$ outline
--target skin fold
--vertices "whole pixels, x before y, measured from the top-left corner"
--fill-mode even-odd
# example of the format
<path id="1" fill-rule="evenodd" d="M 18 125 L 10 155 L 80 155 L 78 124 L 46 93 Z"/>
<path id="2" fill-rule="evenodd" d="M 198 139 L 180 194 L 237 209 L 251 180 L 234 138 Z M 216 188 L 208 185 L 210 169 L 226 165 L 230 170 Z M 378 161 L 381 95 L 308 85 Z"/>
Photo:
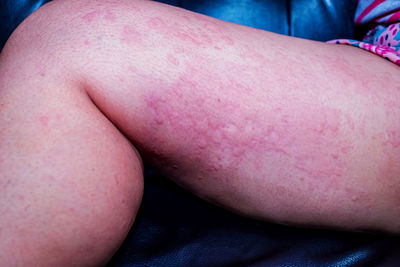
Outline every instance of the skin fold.
<path id="1" fill-rule="evenodd" d="M 0 215 L 0 264 L 51 266 L 83 266 L 104 264 L 117 249 L 133 222 L 140 203 L 143 183 L 142 158 L 182 186 L 204 199 L 243 215 L 291 225 L 400 233 L 400 79 L 398 67 L 374 55 L 356 48 L 289 37 L 225 22 L 178 8 L 149 1 L 72 1 L 56 0 L 39 9 L 14 32 L 0 55 Z M 16 253 L 23 255 L 18 259 L 11 257 Z"/>

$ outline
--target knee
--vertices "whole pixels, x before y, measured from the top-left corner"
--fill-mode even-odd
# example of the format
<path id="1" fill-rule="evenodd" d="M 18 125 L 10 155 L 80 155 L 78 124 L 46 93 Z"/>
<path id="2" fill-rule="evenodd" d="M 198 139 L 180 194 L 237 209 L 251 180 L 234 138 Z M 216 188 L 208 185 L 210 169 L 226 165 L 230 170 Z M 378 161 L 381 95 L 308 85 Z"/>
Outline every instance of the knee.
<path id="1" fill-rule="evenodd" d="M 40 8 L 26 19 L 13 33 L 3 49 L 1 63 L 9 68 L 2 73 L 19 73 L 18 77 L 45 79 L 79 81 L 81 86 L 83 80 L 86 85 L 96 82 L 101 82 L 97 87 L 102 89 L 115 87 L 124 78 L 128 84 L 127 76 L 132 75 L 132 70 L 141 70 L 141 73 L 157 72 L 160 64 L 159 58 L 165 55 L 164 51 L 159 51 L 160 44 L 155 48 L 154 31 L 149 22 L 153 16 L 166 16 L 167 11 L 163 13 L 164 5 L 150 1 L 128 0 L 117 1 L 109 0 L 104 1 L 88 0 L 74 1 L 58 0 L 49 3 Z M 140 78 L 132 76 L 132 80 Z"/>
<path id="2" fill-rule="evenodd" d="M 39 137 L 42 143 L 58 144 L 56 151 L 61 151 L 50 155 L 59 159 L 60 165 L 48 164 L 48 159 L 35 156 L 34 161 L 44 163 L 37 171 L 47 171 L 51 169 L 63 176 L 66 186 L 60 183 L 55 191 L 45 180 L 31 179 L 25 187 L 36 180 L 48 194 L 41 194 L 45 204 L 46 196 L 58 196 L 51 199 L 52 211 L 45 205 L 39 207 L 32 216 L 32 220 L 21 220 L 20 229 L 29 229 L 38 223 L 44 213 L 50 219 L 33 230 L 26 236 L 18 235 L 11 231 L 7 235 L 17 242 L 8 246 L 4 240 L 0 244 L 0 265 L 8 256 L 26 251 L 32 254 L 23 256 L 29 261 L 37 257 L 46 257 L 41 261 L 47 263 L 52 259 L 58 260 L 59 265 L 70 263 L 73 257 L 77 263 L 101 263 L 108 259 L 121 243 L 134 219 L 140 203 L 143 187 L 143 181 L 140 157 L 125 137 L 93 106 L 86 94 L 70 83 L 76 78 L 70 74 L 88 75 L 85 66 L 92 60 L 97 61 L 92 66 L 101 68 L 99 57 L 91 58 L 97 51 L 92 52 L 84 45 L 90 34 L 96 39 L 100 34 L 98 27 L 92 23 L 80 28 L 83 18 L 94 11 L 101 13 L 104 19 L 109 2 L 97 5 L 95 1 L 65 1 L 61 0 L 52 2 L 40 9 L 31 16 L 15 31 L 2 52 L 0 60 L 0 98 L 11 105 L 6 105 L 8 115 L 20 120 L 29 114 L 29 118 L 37 118 L 40 113 L 52 114 L 56 111 L 68 119 L 59 124 L 59 128 L 52 129 L 52 139 L 30 121 L 27 123 L 37 130 L 36 135 L 22 127 L 17 130 L 23 136 L 30 135 Z M 16 219 L 3 214 L 3 223 L 16 223 Z M 75 174 L 68 173 L 70 169 L 61 170 L 61 165 L 74 167 Z M 66 204 L 74 206 L 72 210 L 64 209 Z M 30 172 L 31 177 L 37 178 L 42 176 Z M 78 192 L 82 193 L 74 199 L 70 196 Z M 81 147 L 83 152 L 76 153 L 76 147 Z M 2 139 L 10 138 L 0 131 Z M 42 231 L 48 233 L 44 239 L 41 235 Z M 60 144 L 64 144 L 63 150 L 59 150 Z M 20 211 L 21 206 L 16 206 L 16 211 Z M 19 121 L 17 125 L 28 125 Z M 35 192 L 31 191 L 32 197 L 36 197 Z M 19 190 L 29 190 L 20 186 Z M 37 255 L 47 251 L 47 255 Z M 29 137 L 30 142 L 36 141 Z M 85 18 L 90 21 L 90 16 Z M 7 250 L 2 250 L 7 245 Z"/>

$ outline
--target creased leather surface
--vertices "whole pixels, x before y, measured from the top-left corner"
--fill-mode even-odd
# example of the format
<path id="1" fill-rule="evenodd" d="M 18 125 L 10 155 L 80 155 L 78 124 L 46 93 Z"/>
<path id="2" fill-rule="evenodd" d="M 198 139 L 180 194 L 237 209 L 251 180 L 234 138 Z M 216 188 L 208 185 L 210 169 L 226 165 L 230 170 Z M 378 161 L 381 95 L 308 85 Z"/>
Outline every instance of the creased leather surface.
<path id="1" fill-rule="evenodd" d="M 146 173 L 144 198 L 134 226 L 130 232 L 124 244 L 111 261 L 109 266 L 160 266 L 164 267 L 173 266 L 292 266 L 400 266 L 400 237 L 318 230 L 299 229 L 256 221 L 238 216 L 211 205 L 187 193 L 156 173 L 147 168 Z M 166 2 L 229 21 L 280 33 L 323 41 L 336 38 L 351 38 L 353 34 L 353 16 L 356 0 L 294 0 L 290 1 L 278 0 L 179 0 L 164 0 Z M 0 49 L 15 28 L 23 19 L 46 1 L 30 0 L 0 0 Z"/>
<path id="2" fill-rule="evenodd" d="M 397 266 L 400 261 L 400 239 L 396 237 L 359 233 L 306 229 L 300 229 L 257 221 L 241 217 L 211 205 L 186 192 L 159 175 L 148 170 L 146 174 L 146 180 L 143 204 L 138 214 L 136 222 L 124 244 L 108 266 L 161 266 L 165 267 L 182 266 L 194 267 L 211 266 L 346 266 Z"/>

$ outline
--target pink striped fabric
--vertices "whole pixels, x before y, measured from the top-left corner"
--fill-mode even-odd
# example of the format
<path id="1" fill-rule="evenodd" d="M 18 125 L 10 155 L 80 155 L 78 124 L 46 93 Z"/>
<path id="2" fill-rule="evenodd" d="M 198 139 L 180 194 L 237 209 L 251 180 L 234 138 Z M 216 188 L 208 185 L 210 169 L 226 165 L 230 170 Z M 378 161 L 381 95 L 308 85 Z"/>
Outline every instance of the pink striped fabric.
<path id="1" fill-rule="evenodd" d="M 395 22 L 399 21 L 400 17 L 400 0 L 358 0 L 358 3 L 355 15 L 355 21 L 356 25 L 360 25 L 372 23 L 380 23 Z"/>
<path id="2" fill-rule="evenodd" d="M 365 36 L 362 41 L 345 39 L 341 39 L 329 41 L 331 43 L 350 45 L 360 48 L 378 55 L 400 66 L 400 0 L 358 0 L 354 21 L 356 26 L 361 26 L 370 27 L 370 29 Z"/>

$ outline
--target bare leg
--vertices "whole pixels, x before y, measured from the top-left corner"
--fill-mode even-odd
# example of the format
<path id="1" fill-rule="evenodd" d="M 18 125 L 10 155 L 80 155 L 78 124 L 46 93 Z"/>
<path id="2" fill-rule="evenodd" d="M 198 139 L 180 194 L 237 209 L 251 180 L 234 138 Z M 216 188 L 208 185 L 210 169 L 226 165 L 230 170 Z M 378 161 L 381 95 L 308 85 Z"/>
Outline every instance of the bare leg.
<path id="1" fill-rule="evenodd" d="M 100 4 L 96 1 L 56 1 L 30 17 L 9 41 L 2 55 L 2 99 L 9 99 L 5 109 L 15 117 L 13 124 L 6 124 L 8 116 L 3 115 L 1 140 L 9 145 L 1 145 L 1 155 L 16 153 L 16 144 L 7 142 L 18 132 L 22 137 L 31 135 L 29 126 L 38 129 L 39 154 L 31 152 L 24 160 L 29 164 L 42 160 L 42 167 L 34 170 L 43 171 L 50 166 L 60 170 L 72 169 L 78 177 L 88 177 L 86 165 L 101 166 L 106 155 L 115 164 L 127 165 L 138 160 L 125 140 L 89 101 L 87 94 L 106 117 L 138 147 L 144 156 L 177 182 L 204 198 L 246 215 L 284 223 L 399 232 L 400 205 L 399 192 L 400 155 L 399 126 L 400 107 L 399 68 L 375 56 L 356 49 L 287 37 L 228 23 L 149 1 L 109 1 Z M 72 127 L 78 121 L 69 118 L 70 127 L 60 126 L 68 149 L 76 144 L 92 144 L 81 159 L 67 151 L 50 152 L 71 163 L 62 167 L 47 161 L 46 148 L 62 137 L 45 138 L 43 125 L 37 119 L 43 107 L 45 111 L 56 110 L 68 95 L 59 114 L 82 120 L 77 127 Z M 19 165 L 24 155 L 16 154 L 13 158 L 3 161 L 2 170 L 3 175 L 19 182 L 27 171 L 43 184 L 48 184 L 30 169 Z M 101 170 L 94 175 L 96 181 L 80 178 L 91 189 L 113 182 L 110 175 Z M 120 211 L 110 204 L 116 192 L 103 202 L 102 215 L 112 221 Z M 139 180 L 140 172 L 133 168 L 126 173 L 125 185 Z M 138 199 L 137 181 L 128 191 L 124 185 L 118 188 L 127 190 L 123 195 Z M 109 155 L 107 144 L 122 144 L 117 157 Z M 7 187 L 8 195 L 27 189 L 26 185 L 15 182 L 15 188 Z M 23 216 L 24 205 L 13 199 L 17 216 Z M 20 113 L 23 106 L 39 109 L 27 116 Z M 55 106 L 47 108 L 38 105 L 50 99 Z M 51 112 L 48 124 L 57 120 L 57 112 Z M 25 120 L 30 121 L 24 129 L 14 125 Z M 79 169 L 83 158 L 95 158 Z M 60 186 L 58 194 L 69 195 L 65 187 Z M 35 214 L 45 213 L 49 208 L 43 205 Z M 115 131 L 117 142 L 106 137 Z M 1 228 L 8 229 L 13 217 L 8 217 L 8 223 Z M 46 197 L 57 192 L 48 187 Z M 53 208 L 64 207 L 62 203 L 55 203 Z M 2 196 L 3 207 L 8 199 Z M 35 191 L 32 196 L 44 195 Z M 40 96 L 43 87 L 46 95 Z M 387 86 L 382 88 L 382 78 Z"/>
<path id="2" fill-rule="evenodd" d="M 5 53 L 1 58 L 0 69 L 0 245 L 0 266 L 95 266 L 104 265 L 117 249 L 125 237 L 134 220 L 142 196 L 142 171 L 141 160 L 132 145 L 94 105 L 85 91 L 70 86 L 54 72 L 42 73 L 34 77 L 29 74 L 32 70 L 17 67 L 18 56 L 10 60 Z"/>

